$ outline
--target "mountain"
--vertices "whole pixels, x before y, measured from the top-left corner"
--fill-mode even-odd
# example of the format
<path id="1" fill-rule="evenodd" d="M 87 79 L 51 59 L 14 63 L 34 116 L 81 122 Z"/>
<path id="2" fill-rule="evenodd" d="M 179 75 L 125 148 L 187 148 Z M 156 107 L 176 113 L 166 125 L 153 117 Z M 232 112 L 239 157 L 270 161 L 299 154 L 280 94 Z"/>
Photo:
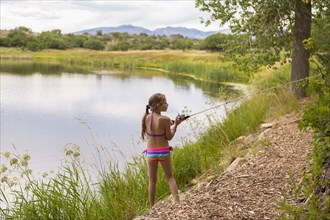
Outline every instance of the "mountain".
<path id="1" fill-rule="evenodd" d="M 194 39 L 203 39 L 210 35 L 217 33 L 216 31 L 209 31 L 207 32 L 201 31 L 197 29 L 193 29 L 182 27 L 167 27 L 165 28 L 159 28 L 154 30 L 153 33 L 156 35 L 164 35 L 169 36 L 175 34 L 180 34 L 183 36 Z"/>
<path id="2" fill-rule="evenodd" d="M 158 28 L 153 31 L 147 29 L 142 27 L 130 25 L 120 25 L 122 26 L 114 27 L 102 27 L 84 30 L 72 33 L 75 34 L 79 34 L 88 33 L 92 35 L 96 35 L 97 31 L 101 30 L 103 34 L 106 34 L 114 32 L 126 32 L 129 34 L 137 34 L 144 33 L 150 35 L 163 35 L 170 36 L 174 34 L 180 34 L 188 38 L 195 39 L 204 39 L 210 35 L 217 33 L 228 33 L 228 30 L 226 29 L 219 31 L 206 31 L 208 32 L 197 30 L 199 29 L 194 29 L 182 27 L 172 27 Z"/>
<path id="3" fill-rule="evenodd" d="M 98 32 L 97 31 L 101 30 L 103 34 L 106 34 L 114 32 L 126 32 L 130 34 L 136 34 L 145 33 L 151 35 L 152 33 L 153 32 L 149 30 L 142 27 L 135 26 L 131 25 L 120 25 L 122 26 L 114 27 L 101 27 L 90 29 L 75 32 L 72 34 L 79 34 L 88 33 L 92 35 L 94 35 Z"/>

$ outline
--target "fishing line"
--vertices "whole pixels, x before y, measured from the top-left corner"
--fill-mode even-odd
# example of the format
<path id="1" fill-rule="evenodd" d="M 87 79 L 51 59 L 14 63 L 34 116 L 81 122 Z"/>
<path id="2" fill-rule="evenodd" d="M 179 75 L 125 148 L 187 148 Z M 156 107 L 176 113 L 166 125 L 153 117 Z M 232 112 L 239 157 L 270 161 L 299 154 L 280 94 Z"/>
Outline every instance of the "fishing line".
<path id="1" fill-rule="evenodd" d="M 313 78 L 321 76 L 321 74 L 318 75 L 312 76 L 307 77 L 297 80 L 282 84 L 272 87 L 266 89 L 260 90 L 257 92 L 245 95 L 229 101 L 226 101 L 226 102 L 212 107 L 195 113 L 190 115 L 180 114 L 179 113 L 177 117 L 181 120 L 184 120 L 197 115 L 211 110 L 223 106 L 227 105 L 227 104 L 236 102 L 243 99 L 244 98 L 255 95 L 265 92 L 269 90 L 271 90 L 290 84 L 300 82 L 304 80 L 309 78 Z"/>

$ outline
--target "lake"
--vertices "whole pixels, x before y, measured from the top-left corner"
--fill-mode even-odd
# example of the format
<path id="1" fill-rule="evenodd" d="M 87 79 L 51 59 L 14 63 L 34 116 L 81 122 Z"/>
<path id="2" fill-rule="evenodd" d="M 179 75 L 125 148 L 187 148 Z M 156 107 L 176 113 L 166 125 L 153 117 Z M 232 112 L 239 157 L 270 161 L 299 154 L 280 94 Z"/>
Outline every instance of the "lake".
<path id="1" fill-rule="evenodd" d="M 113 159 L 121 164 L 128 162 L 133 156 L 140 155 L 146 144 L 140 139 L 141 121 L 149 97 L 154 93 L 159 92 L 166 95 L 169 105 L 168 112 L 162 114 L 174 118 L 183 111 L 192 114 L 223 103 L 217 94 L 221 91 L 229 94 L 236 91 L 233 88 L 216 83 L 210 83 L 195 81 L 187 77 L 152 71 L 137 70 L 129 72 L 121 72 L 117 70 L 95 70 L 77 67 L 68 67 L 52 63 L 45 63 L 1 61 L 1 152 L 14 152 L 13 145 L 17 149 L 17 153 L 21 154 L 28 153 L 31 157 L 30 166 L 34 171 L 43 172 L 54 170 L 64 162 L 65 155 L 64 148 L 69 148 L 73 145 L 79 146 L 81 155 L 92 160 L 96 148 L 104 148 L 113 153 Z M 225 109 L 221 107 L 198 115 L 189 119 L 181 124 L 175 137 L 170 143 L 175 147 L 179 147 L 188 142 L 195 141 L 201 132 L 205 131 L 211 120 L 222 120 L 225 116 Z"/>

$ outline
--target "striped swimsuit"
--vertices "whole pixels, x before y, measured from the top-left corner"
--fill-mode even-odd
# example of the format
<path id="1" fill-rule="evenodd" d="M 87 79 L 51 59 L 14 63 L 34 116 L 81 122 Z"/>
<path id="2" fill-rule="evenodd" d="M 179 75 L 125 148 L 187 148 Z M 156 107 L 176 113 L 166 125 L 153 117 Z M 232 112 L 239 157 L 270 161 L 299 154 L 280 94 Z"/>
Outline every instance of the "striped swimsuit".
<path id="1" fill-rule="evenodd" d="M 166 157 L 171 153 L 169 152 L 173 150 L 174 149 L 170 146 L 166 147 L 158 148 L 147 148 L 144 152 L 151 160 L 156 161 L 163 161 L 167 158 Z"/>

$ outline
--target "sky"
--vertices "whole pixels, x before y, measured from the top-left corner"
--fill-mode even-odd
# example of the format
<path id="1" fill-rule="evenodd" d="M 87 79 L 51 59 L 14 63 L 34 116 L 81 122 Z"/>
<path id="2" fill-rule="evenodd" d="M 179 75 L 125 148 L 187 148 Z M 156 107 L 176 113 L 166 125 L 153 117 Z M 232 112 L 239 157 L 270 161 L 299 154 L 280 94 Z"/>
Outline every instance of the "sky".
<path id="1" fill-rule="evenodd" d="M 195 8 L 195 0 L 169 0 L 165 1 L 155 0 L 123 0 L 119 1 L 109 0 L 17 0 L 1 0 L 1 29 L 14 29 L 15 27 L 24 26 L 30 28 L 34 32 L 39 32 L 59 29 L 64 33 L 69 33 L 93 28 L 104 27 L 114 27 L 129 24 L 146 28 L 150 30 L 169 26 L 174 27 L 178 27 L 195 28 L 204 31 L 217 31 L 225 28 L 219 26 L 219 23 L 213 23 L 207 27 L 201 23 L 201 18 L 208 19 L 210 15 Z"/>

